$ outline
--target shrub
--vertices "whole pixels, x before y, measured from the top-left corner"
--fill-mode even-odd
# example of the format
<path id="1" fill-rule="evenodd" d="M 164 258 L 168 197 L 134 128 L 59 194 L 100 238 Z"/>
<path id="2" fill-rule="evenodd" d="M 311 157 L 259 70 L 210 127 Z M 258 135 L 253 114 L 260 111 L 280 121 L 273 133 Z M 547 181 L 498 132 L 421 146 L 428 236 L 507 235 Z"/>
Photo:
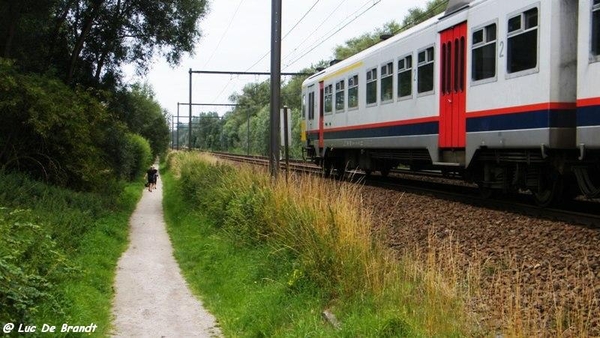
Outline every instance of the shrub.
<path id="1" fill-rule="evenodd" d="M 32 314 L 35 314 L 39 306 L 44 303 L 50 303 L 52 308 L 58 313 L 62 311 L 60 305 L 50 292 L 56 282 L 65 276 L 68 266 L 67 260 L 57 247 L 56 243 L 47 232 L 46 228 L 33 217 L 30 211 L 0 207 L 0 304 L 0 323 L 15 322 L 27 322 Z"/>
<path id="2" fill-rule="evenodd" d="M 92 189 L 102 185 L 105 172 L 110 169 L 104 159 L 104 153 L 98 145 L 105 139 L 106 126 L 111 123 L 108 114 L 100 102 L 93 97 L 93 92 L 80 88 L 73 90 L 57 79 L 39 75 L 25 75 L 17 73 L 8 62 L 0 60 L 0 144 L 0 168 L 30 173 L 34 177 L 79 189 Z"/>
<path id="3" fill-rule="evenodd" d="M 150 145 L 148 141 L 143 137 L 139 135 L 135 134 L 127 134 L 127 150 L 131 155 L 131 163 L 127 178 L 130 180 L 134 180 L 135 178 L 140 176 L 151 163 L 152 161 L 152 153 Z"/>
<path id="4" fill-rule="evenodd" d="M 338 336 L 371 336 L 384 337 L 407 336 L 469 336 L 461 300 L 437 271 L 430 271 L 406 257 L 401 259 L 373 235 L 370 211 L 362 207 L 361 186 L 340 182 L 334 182 L 315 177 L 290 175 L 289 179 L 273 179 L 266 171 L 252 166 L 212 164 L 192 152 L 170 156 L 170 168 L 181 175 L 176 189 L 186 205 L 181 207 L 177 217 L 190 218 L 190 228 L 206 225 L 202 222 L 194 223 L 194 214 L 200 213 L 216 226 L 209 230 L 215 238 L 225 238 L 224 242 L 243 256 L 268 255 L 264 262 L 253 265 L 253 276 L 247 280 L 260 283 L 267 281 L 291 297 L 307 292 L 317 296 L 321 305 L 338 314 L 344 325 Z M 260 317 L 272 318 L 267 310 L 251 309 L 253 319 L 258 310 Z M 225 258 L 226 263 L 215 261 L 214 265 L 231 269 L 229 259 Z M 265 287 L 252 297 L 269 297 Z M 261 326 L 256 332 L 270 332 Z M 205 255 L 212 261 L 214 256 L 210 252 Z M 208 231 L 204 227 L 197 232 Z M 278 325 L 273 322 L 264 326 Z M 278 310 L 286 311 L 284 305 Z M 192 266 L 196 266 L 194 255 Z"/>

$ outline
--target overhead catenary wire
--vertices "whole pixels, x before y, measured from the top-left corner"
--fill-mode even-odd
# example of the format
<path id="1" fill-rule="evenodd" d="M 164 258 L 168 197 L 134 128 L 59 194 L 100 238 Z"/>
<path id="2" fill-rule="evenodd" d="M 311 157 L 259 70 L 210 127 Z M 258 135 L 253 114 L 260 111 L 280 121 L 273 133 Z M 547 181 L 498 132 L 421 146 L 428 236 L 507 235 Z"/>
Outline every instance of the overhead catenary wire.
<path id="1" fill-rule="evenodd" d="M 223 40 L 227 34 L 241 6 L 244 1 L 245 0 L 240 0 L 235 10 L 227 27 L 221 36 L 216 46 L 210 56 L 204 64 L 202 68 L 206 68 L 207 64 L 211 61 L 214 56 L 216 52 L 219 48 Z"/>
<path id="2" fill-rule="evenodd" d="M 288 31 L 282 38 L 282 41 L 301 23 L 316 6 L 321 0 L 316 0 L 315 2 L 304 14 Z M 230 78 L 230 79 L 215 98 L 213 102 L 218 100 L 228 87 L 231 85 L 233 78 Z M 258 64 L 259 63 L 266 57 L 270 54 L 270 51 L 267 51 L 261 58 L 252 65 L 245 70 L 248 71 Z M 239 10 L 239 5 L 238 8 Z M 236 12 L 237 14 L 237 9 Z"/>
<path id="3" fill-rule="evenodd" d="M 319 44 L 316 45 L 309 50 L 286 65 L 283 69 L 285 69 L 292 65 L 298 61 L 318 47 L 323 43 L 328 40 L 340 31 L 346 27 L 375 6 L 381 1 L 377 1 L 360 13 L 347 23 L 345 24 L 334 32 L 322 40 L 320 40 Z"/>
<path id="4" fill-rule="evenodd" d="M 334 15 L 344 2 L 344 0 L 342 0 L 327 16 L 311 33 L 307 35 L 305 39 L 296 46 L 288 55 L 283 57 L 283 60 L 290 58 L 290 54 L 291 55 L 295 52 L 311 37 L 313 37 L 316 32 Z M 360 8 L 364 7 L 364 5 L 359 8 L 360 11 Z M 355 13 L 357 12 L 356 10 Z"/>
<path id="5" fill-rule="evenodd" d="M 321 0 L 317 0 L 305 13 L 293 26 L 293 27 L 289 29 L 287 33 L 282 37 L 282 41 L 299 25 L 314 8 L 320 1 Z M 267 51 L 263 56 L 246 70 L 247 72 L 259 63 L 266 57 L 270 54 L 270 51 Z"/>
<path id="6" fill-rule="evenodd" d="M 318 44 L 314 45 L 308 50 L 304 50 L 302 55 L 294 59 L 289 63 L 286 64 L 283 69 L 287 69 L 318 47 L 327 41 L 367 12 L 380 2 L 380 0 L 375 1 L 369 7 L 363 10 L 365 6 L 369 5 L 372 1 L 362 5 L 362 6 L 352 14 L 355 14 L 362 10 L 358 15 L 353 16 L 347 16 L 346 20 L 351 17 L 353 18 L 344 24 L 343 24 L 345 20 L 341 22 L 342 26 L 336 25 L 330 32 L 332 33 L 324 35 L 318 42 Z M 284 36 L 284 38 L 294 31 L 299 25 L 314 9 L 320 0 L 316 0 L 312 5 L 296 23 L 288 30 Z M 418 18 L 429 16 L 433 12 L 437 11 L 441 7 L 447 4 L 447 1 L 443 1 L 427 11 L 421 14 Z M 345 2 L 341 1 L 333 12 L 328 15 L 326 19 L 321 22 L 317 28 L 308 37 L 313 36 L 331 17 L 334 12 Z M 396 34 L 401 31 L 415 25 L 420 20 L 418 19 L 406 24 L 391 34 Z M 231 77 L 228 82 L 219 93 L 215 101 L 230 87 L 232 83 L 237 77 Z M 270 54 L 270 50 L 267 53 L 251 66 L 247 69 L 249 70 L 256 66 L 261 61 Z M 290 58 L 293 53 L 309 39 L 307 38 L 292 51 L 286 58 Z M 334 28 L 339 27 L 338 29 Z"/>
<path id="7" fill-rule="evenodd" d="M 216 46 L 207 60 L 204 64 L 202 68 L 206 68 L 206 67 L 212 59 L 219 48 L 222 42 L 229 31 L 235 19 L 244 0 L 240 0 L 231 18 L 227 27 L 221 36 Z M 212 101 L 213 102 L 217 101 L 221 95 L 225 90 L 231 83 L 231 78 L 227 84 L 226 84 L 222 90 Z M 193 83 L 193 88 L 196 88 L 195 84 L 196 84 L 198 78 L 194 78 Z"/>
<path id="8" fill-rule="evenodd" d="M 411 27 L 423 21 L 422 19 L 430 17 L 436 13 L 439 9 L 447 5 L 448 1 L 447 0 L 439 3 L 434 7 L 424 12 L 413 21 L 404 25 L 397 30 L 390 33 L 394 35 Z M 293 60 L 293 62 L 286 65 L 283 69 L 286 69 L 294 63 L 298 61 L 313 50 L 317 48 L 320 44 L 315 46 L 311 49 L 306 52 L 299 57 Z M 321 41 L 321 43 L 332 37 L 334 35 L 353 21 L 356 20 L 356 17 L 346 24 L 324 40 Z M 376 4 L 374 4 L 365 10 L 361 15 L 365 12 L 372 8 Z"/>

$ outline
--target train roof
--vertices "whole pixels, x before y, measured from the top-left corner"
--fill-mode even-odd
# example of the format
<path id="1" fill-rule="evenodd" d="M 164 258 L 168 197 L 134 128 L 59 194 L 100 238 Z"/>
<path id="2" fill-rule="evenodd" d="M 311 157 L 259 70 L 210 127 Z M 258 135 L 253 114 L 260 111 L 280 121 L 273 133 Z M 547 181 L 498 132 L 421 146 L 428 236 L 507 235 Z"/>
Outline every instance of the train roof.
<path id="1" fill-rule="evenodd" d="M 444 14 L 439 14 L 425 21 L 381 42 L 341 61 L 311 76 L 304 81 L 306 82 L 313 82 L 315 78 L 329 74 L 365 58 L 365 57 L 399 41 L 428 28 L 435 25 L 440 18 L 444 16 Z"/>
<path id="2" fill-rule="evenodd" d="M 360 52 L 329 67 L 312 75 L 304 81 L 303 86 L 314 82 L 315 78 L 319 78 L 335 72 L 356 62 L 363 59 L 372 53 L 376 53 L 380 50 L 399 41 L 407 38 L 426 29 L 436 25 L 441 19 L 448 17 L 466 8 L 472 7 L 489 0 L 450 0 L 445 12 L 437 15 L 396 35 Z"/>

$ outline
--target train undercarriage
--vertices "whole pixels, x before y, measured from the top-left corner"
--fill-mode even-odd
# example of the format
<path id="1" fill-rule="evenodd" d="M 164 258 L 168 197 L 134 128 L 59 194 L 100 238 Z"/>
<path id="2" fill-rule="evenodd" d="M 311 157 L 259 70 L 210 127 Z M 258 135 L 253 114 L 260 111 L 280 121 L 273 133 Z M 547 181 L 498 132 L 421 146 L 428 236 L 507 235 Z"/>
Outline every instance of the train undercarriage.
<path id="1" fill-rule="evenodd" d="M 485 199 L 498 194 L 509 194 L 529 191 L 537 204 L 544 207 L 582 195 L 588 198 L 600 198 L 600 169 L 597 164 L 600 154 L 589 154 L 585 161 L 578 160 L 578 153 L 560 150 L 550 151 L 543 149 L 522 149 L 502 150 L 481 148 L 477 151 L 468 167 L 454 162 L 433 163 L 427 149 L 341 149 L 325 148 L 319 157 L 315 147 L 305 147 L 306 156 L 322 168 L 325 176 L 335 175 L 341 178 L 349 170 L 362 170 L 368 175 L 377 172 L 386 177 L 392 169 L 401 166 L 413 171 L 436 170 L 447 176 L 462 178 L 465 182 L 476 183 Z"/>

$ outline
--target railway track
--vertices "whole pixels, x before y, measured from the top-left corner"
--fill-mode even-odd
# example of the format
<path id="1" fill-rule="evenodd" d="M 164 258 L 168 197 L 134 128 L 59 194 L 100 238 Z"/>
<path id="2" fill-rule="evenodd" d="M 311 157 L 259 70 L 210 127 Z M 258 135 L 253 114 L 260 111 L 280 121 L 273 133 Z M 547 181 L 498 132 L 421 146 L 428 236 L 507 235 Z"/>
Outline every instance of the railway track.
<path id="1" fill-rule="evenodd" d="M 363 199 L 365 207 L 372 212 L 372 226 L 375 233 L 383 234 L 382 238 L 389 247 L 400 254 L 411 248 L 423 251 L 424 264 L 429 264 L 428 257 L 442 257 L 451 251 L 456 254 L 448 263 L 449 269 L 458 271 L 460 276 L 479 275 L 471 300 L 474 312 L 479 315 L 484 326 L 499 327 L 504 313 L 518 293 L 520 311 L 527 314 L 535 325 L 546 326 L 542 332 L 553 332 L 536 336 L 561 336 L 563 331 L 556 333 L 551 326 L 557 306 L 569 307 L 575 304 L 589 313 L 599 313 L 600 286 L 598 281 L 600 276 L 600 237 L 598 211 L 598 202 L 574 201 L 555 209 L 541 208 L 528 201 L 530 196 L 521 194 L 502 199 L 483 200 L 475 186 L 431 172 L 424 176 L 398 169 L 385 178 L 375 174 L 363 180 L 364 173 L 352 172 L 353 178 L 364 184 Z M 600 336 L 600 320 L 593 314 L 585 325 L 586 336 Z M 305 163 L 296 163 L 290 168 L 297 167 L 303 172 L 322 173 L 318 167 Z M 246 161 L 239 156 L 222 155 L 233 161 Z M 251 162 L 267 166 L 267 159 L 255 159 Z"/>
<path id="2" fill-rule="evenodd" d="M 365 173 L 358 171 L 348 171 L 345 178 L 352 177 L 352 181 L 359 181 L 366 185 L 396 191 L 413 193 L 467 204 L 472 206 L 513 213 L 521 215 L 595 228 L 600 228 L 600 204 L 598 200 L 588 200 L 580 199 L 565 201 L 559 205 L 552 207 L 540 207 L 531 202 L 531 196 L 527 193 L 512 194 L 495 198 L 483 198 L 478 188 L 473 184 L 469 184 L 459 179 L 444 177 L 441 173 L 433 172 L 417 173 L 401 169 L 392 170 L 387 178 L 377 175 L 370 175 L 366 177 Z M 267 157 L 239 155 L 224 153 L 212 153 L 219 158 L 233 161 L 266 166 L 270 165 Z M 290 171 L 314 174 L 322 174 L 322 169 L 314 164 L 296 160 L 288 162 Z M 281 168 L 286 170 L 286 163 L 280 162 Z"/>

